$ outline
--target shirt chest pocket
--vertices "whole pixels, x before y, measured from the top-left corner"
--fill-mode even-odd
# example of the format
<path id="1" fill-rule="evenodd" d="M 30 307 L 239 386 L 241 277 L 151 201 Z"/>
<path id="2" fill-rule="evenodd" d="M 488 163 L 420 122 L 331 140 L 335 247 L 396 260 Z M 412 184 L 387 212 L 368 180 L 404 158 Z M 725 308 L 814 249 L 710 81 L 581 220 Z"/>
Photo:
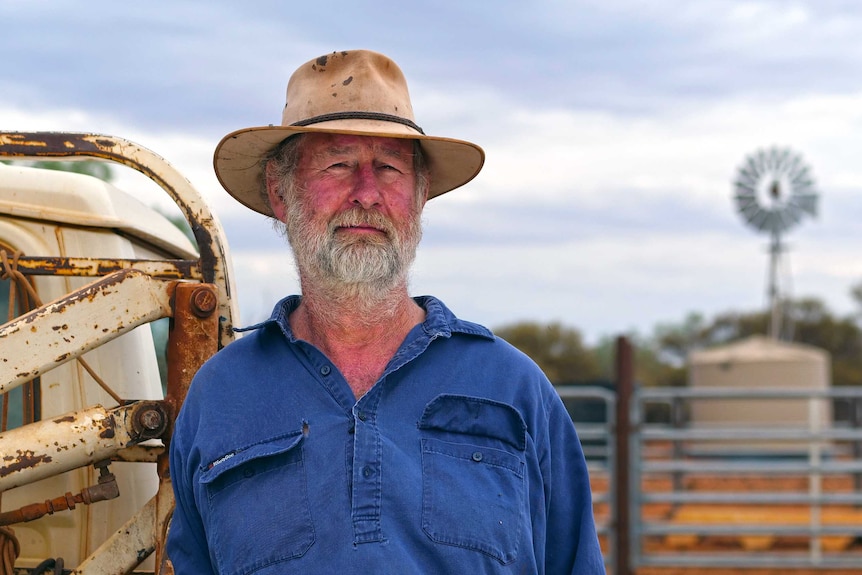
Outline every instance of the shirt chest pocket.
<path id="1" fill-rule="evenodd" d="M 525 468 L 526 426 L 519 412 L 509 405 L 466 396 L 442 395 L 427 405 L 419 424 L 421 436 L 423 489 L 422 527 L 426 534 L 437 543 L 452 545 L 485 553 L 503 564 L 511 563 L 517 558 L 519 543 L 530 526 Z"/>
<path id="2" fill-rule="evenodd" d="M 207 538 L 220 574 L 245 575 L 265 567 L 303 555 L 314 542 L 314 531 L 308 503 L 306 474 L 302 456 L 302 444 L 304 437 L 300 432 L 221 456 L 200 473 L 199 480 L 206 496 L 208 516 Z"/>

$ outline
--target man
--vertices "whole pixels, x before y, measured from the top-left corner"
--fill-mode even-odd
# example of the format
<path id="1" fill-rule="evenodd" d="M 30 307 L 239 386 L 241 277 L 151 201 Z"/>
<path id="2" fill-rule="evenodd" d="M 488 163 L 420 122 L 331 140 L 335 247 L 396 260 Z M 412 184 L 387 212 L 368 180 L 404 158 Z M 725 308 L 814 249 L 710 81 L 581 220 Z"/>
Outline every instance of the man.
<path id="1" fill-rule="evenodd" d="M 278 302 L 270 319 L 253 327 L 207 362 L 197 374 L 176 423 L 171 446 L 171 470 L 177 501 L 167 547 L 177 574 L 373 574 L 605 573 L 593 521 L 590 488 L 583 454 L 571 420 L 550 383 L 532 361 L 483 327 L 458 319 L 436 298 L 408 296 L 408 274 L 421 234 L 420 217 L 425 201 L 470 181 L 482 167 L 484 152 L 469 142 L 426 136 L 415 123 L 404 76 L 394 62 L 372 51 L 350 51 L 325 55 L 300 67 L 289 80 L 282 125 L 239 130 L 223 138 L 215 153 L 215 169 L 226 190 L 243 204 L 278 221 L 293 250 L 303 293 Z"/>

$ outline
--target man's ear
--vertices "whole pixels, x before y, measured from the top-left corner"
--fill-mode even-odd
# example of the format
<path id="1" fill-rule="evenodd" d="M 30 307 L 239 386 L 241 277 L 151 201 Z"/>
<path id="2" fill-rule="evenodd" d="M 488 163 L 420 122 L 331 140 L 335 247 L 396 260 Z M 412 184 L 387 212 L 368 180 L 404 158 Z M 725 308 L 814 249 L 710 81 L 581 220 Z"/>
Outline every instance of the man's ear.
<path id="1" fill-rule="evenodd" d="M 430 193 L 431 185 L 431 175 L 430 172 L 427 176 L 427 183 L 424 196 L 422 199 L 420 207 L 420 211 L 424 210 L 424 208 L 428 200 L 428 194 Z"/>
<path id="2" fill-rule="evenodd" d="M 283 199 L 279 191 L 280 183 L 277 177 L 274 173 L 274 169 L 271 163 L 267 163 L 265 173 L 265 179 L 267 192 L 271 209 L 275 218 L 282 222 L 285 222 L 286 212 L 286 207 Z"/>

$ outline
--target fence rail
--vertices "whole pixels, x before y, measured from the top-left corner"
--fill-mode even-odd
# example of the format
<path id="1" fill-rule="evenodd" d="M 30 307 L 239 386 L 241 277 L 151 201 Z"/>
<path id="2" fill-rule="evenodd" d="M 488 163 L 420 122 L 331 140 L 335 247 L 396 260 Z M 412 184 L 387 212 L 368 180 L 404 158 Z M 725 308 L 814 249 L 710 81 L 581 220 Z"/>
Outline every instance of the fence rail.
<path id="1" fill-rule="evenodd" d="M 618 555 L 617 531 L 614 520 L 616 516 L 617 502 L 615 486 L 616 451 L 614 447 L 614 440 L 616 429 L 616 395 L 613 391 L 597 386 L 561 386 L 556 389 L 569 410 L 577 429 L 587 462 L 593 490 L 593 506 L 595 511 L 597 532 L 602 543 L 603 555 L 608 573 L 616 573 L 616 559 Z M 583 419 L 584 413 L 590 416 L 588 420 Z"/>
<path id="2" fill-rule="evenodd" d="M 859 413 L 862 389 L 734 389 L 724 388 L 638 388 L 630 402 L 630 514 L 631 520 L 630 555 L 632 567 L 855 567 L 862 565 L 862 434 L 857 417 L 845 422 L 834 418 L 835 406 L 842 401 L 852 406 L 851 413 Z M 731 425 L 705 424 L 690 416 L 694 402 L 702 405 L 701 410 L 720 400 L 726 408 L 729 400 L 743 402 L 749 410 L 756 402 L 764 421 L 735 421 Z M 807 404 L 807 420 L 775 424 L 767 421 L 771 404 L 789 401 Z M 657 421 L 647 416 L 657 404 L 666 406 L 667 420 Z"/>

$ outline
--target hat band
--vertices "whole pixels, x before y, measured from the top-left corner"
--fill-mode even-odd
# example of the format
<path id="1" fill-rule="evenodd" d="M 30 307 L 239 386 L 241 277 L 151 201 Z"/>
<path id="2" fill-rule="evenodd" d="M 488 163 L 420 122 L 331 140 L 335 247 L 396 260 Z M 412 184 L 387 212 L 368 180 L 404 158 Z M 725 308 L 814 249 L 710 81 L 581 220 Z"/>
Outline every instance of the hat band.
<path id="1" fill-rule="evenodd" d="M 419 132 L 420 134 L 425 135 L 424 131 L 415 123 L 408 119 L 401 117 L 384 113 L 352 111 L 325 114 L 302 120 L 289 124 L 292 126 L 307 126 L 312 124 L 336 120 L 351 119 L 376 120 L 399 123 L 407 126 Z"/>

